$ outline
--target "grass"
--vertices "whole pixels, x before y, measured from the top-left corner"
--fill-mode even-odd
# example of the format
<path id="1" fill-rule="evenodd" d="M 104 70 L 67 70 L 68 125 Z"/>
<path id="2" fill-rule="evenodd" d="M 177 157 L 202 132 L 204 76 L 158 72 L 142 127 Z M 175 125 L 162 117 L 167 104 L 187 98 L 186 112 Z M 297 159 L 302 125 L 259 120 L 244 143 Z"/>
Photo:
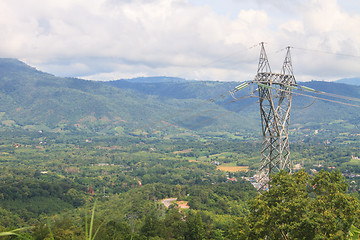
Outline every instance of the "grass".
<path id="1" fill-rule="evenodd" d="M 93 227 L 95 214 L 96 202 L 95 202 L 93 207 L 92 212 L 90 223 L 89 230 L 88 227 L 87 217 L 87 213 L 86 211 L 85 218 L 85 239 L 88 240 L 94 240 L 100 228 L 103 223 L 98 227 L 94 234 L 93 233 Z"/>
<path id="2" fill-rule="evenodd" d="M 95 202 L 93 207 L 90 222 L 90 226 L 88 223 L 87 210 L 85 213 L 85 240 L 94 240 L 101 227 L 104 222 L 100 224 L 96 230 L 94 228 L 95 211 L 96 207 L 96 202 Z M 3 232 L 0 233 L 0 237 L 13 236 L 15 236 L 21 239 L 27 239 L 29 240 L 34 239 L 25 234 L 20 234 L 19 232 L 27 230 L 33 228 L 31 227 L 25 227 L 23 228 L 19 228 L 14 230 Z M 50 227 L 50 223 L 48 221 L 48 224 L 47 224 L 51 240 L 55 240 L 53 233 Z"/>
<path id="3" fill-rule="evenodd" d="M 22 239 L 29 239 L 29 240 L 33 238 L 30 238 L 23 234 L 19 234 L 18 232 L 30 229 L 32 227 L 25 227 L 23 228 L 19 228 L 11 231 L 3 232 L 0 233 L 0 237 L 11 236 L 16 236 Z"/>

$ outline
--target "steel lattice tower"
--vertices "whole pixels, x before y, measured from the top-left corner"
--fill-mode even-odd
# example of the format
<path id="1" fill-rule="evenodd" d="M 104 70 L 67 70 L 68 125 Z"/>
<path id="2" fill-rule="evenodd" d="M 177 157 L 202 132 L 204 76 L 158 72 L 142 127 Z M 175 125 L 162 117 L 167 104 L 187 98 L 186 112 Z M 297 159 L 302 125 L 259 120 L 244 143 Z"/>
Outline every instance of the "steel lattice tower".
<path id="1" fill-rule="evenodd" d="M 288 134 L 292 96 L 292 86 L 296 84 L 296 81 L 293 72 L 290 53 L 290 47 L 287 47 L 287 52 L 281 73 L 272 73 L 263 43 L 261 43 L 261 50 L 257 74 L 253 82 L 254 83 L 258 84 L 259 97 L 263 139 L 262 143 L 261 160 L 261 167 L 259 170 L 259 190 L 268 188 L 268 182 L 272 173 L 284 169 L 289 172 L 291 172 L 292 164 L 289 156 L 290 154 Z"/>

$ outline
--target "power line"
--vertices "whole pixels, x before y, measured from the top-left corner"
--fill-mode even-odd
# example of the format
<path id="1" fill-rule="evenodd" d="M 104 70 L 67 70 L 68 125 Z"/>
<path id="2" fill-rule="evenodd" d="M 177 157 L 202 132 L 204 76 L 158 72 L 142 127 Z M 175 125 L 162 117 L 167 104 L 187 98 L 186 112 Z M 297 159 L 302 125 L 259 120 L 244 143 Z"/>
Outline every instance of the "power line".
<path id="1" fill-rule="evenodd" d="M 302 51 L 316 52 L 324 54 L 328 54 L 341 56 L 350 57 L 360 58 L 360 55 L 356 55 L 343 53 L 339 53 L 328 51 L 312 49 L 303 48 L 299 47 L 292 47 L 293 49 L 304 50 Z"/>
<path id="2" fill-rule="evenodd" d="M 299 86 L 303 88 L 301 89 L 296 89 L 298 90 L 308 92 L 315 92 L 319 94 L 326 95 L 330 97 L 340 98 L 351 101 L 356 101 L 360 102 L 360 99 L 358 98 L 350 97 L 337 94 L 329 93 L 322 91 L 316 91 L 318 90 L 311 91 L 304 89 L 302 86 L 298 85 Z"/>
<path id="3" fill-rule="evenodd" d="M 210 108 L 197 113 L 187 117 L 179 121 L 179 124 L 189 120 L 194 119 L 204 114 L 215 110 L 216 109 L 236 101 L 250 97 L 257 90 L 253 91 L 250 95 L 241 97 L 237 100 L 234 96 L 233 93 L 237 91 L 236 89 L 242 85 L 240 85 L 231 90 L 223 93 L 219 95 L 214 98 L 210 98 L 207 102 L 202 102 L 196 105 L 172 115 L 166 118 L 170 119 L 177 118 L 182 115 L 190 111 L 194 111 L 200 107 L 216 101 L 219 99 L 223 99 L 230 94 L 235 100 L 220 104 L 215 107 Z M 307 97 L 315 99 L 310 105 L 305 107 L 306 108 L 311 106 L 317 99 L 330 102 L 356 107 L 360 107 L 359 105 L 344 102 L 311 95 L 298 93 L 294 93 L 294 95 Z M 315 93 L 326 96 L 330 97 L 339 98 L 350 101 L 356 101 L 360 102 L 360 98 L 357 98 L 319 91 L 314 90 Z M 317 52 L 327 54 L 331 54 L 350 57 L 360 57 L 355 55 L 338 53 L 297 47 L 287 47 L 286 49 L 292 48 L 306 51 Z M 207 67 L 228 58 L 245 51 L 238 51 L 217 59 L 201 66 L 201 68 Z M 205 122 L 213 120 L 229 113 L 220 114 L 220 115 L 213 118 L 208 119 L 196 124 L 192 127 L 199 125 L 203 122 Z M 288 93 L 293 91 L 288 90 L 285 85 L 285 89 L 272 88 L 272 89 L 283 91 Z M 307 92 L 313 92 L 307 90 L 303 88 L 293 88 L 296 90 Z M 257 44 L 248 48 L 247 50 L 251 49 L 259 45 Z M 296 84 L 291 86 L 293 87 L 297 86 L 302 87 L 302 86 Z M 169 127 L 170 125 L 160 128 L 163 129 Z M 158 123 L 162 122 L 163 123 L 166 121 L 160 120 Z M 259 100 L 263 99 L 259 95 Z M 255 82 L 251 81 L 248 85 Z M 242 108 L 242 107 L 236 110 L 230 112 L 236 111 Z M 149 124 L 154 126 L 156 123 L 152 124 Z M 187 74 L 191 72 L 190 70 Z M 248 82 L 244 82 L 244 84 Z"/>
<path id="4" fill-rule="evenodd" d="M 250 82 L 244 82 L 248 85 L 244 86 L 240 89 L 237 87 L 244 85 L 244 83 L 237 86 L 231 90 L 229 91 L 224 92 L 216 97 L 205 100 L 189 108 L 187 108 L 180 110 L 175 113 L 168 116 L 162 119 L 155 122 L 143 125 L 139 128 L 148 128 L 154 126 L 154 125 L 162 122 L 163 124 L 164 119 L 167 119 L 166 122 L 169 121 L 174 118 L 184 115 L 188 112 L 195 111 L 201 107 L 202 106 L 207 105 L 213 103 L 215 103 L 217 100 L 226 98 L 227 96 L 231 94 L 233 96 L 232 94 L 241 90 L 250 85 Z M 187 117 L 179 122 L 183 122 L 187 120 L 195 118 L 207 112 L 213 111 L 214 110 L 218 108 L 245 98 L 252 96 L 255 91 L 254 91 L 247 95 L 249 96 L 244 96 L 237 99 L 233 100 L 220 104 L 216 104 L 216 106 L 206 110 L 204 110 L 190 117 Z"/>
<path id="5" fill-rule="evenodd" d="M 144 125 L 142 128 L 151 128 L 160 123 L 166 124 L 167 125 L 156 129 L 152 131 L 153 133 L 157 131 L 165 129 L 171 127 L 179 127 L 173 124 L 167 122 L 172 119 L 182 115 L 187 112 L 193 110 L 191 111 L 195 111 L 202 105 L 206 105 L 212 102 L 216 101 L 212 99 L 216 99 L 220 97 L 225 98 L 229 93 L 230 95 L 230 91 L 235 91 L 233 92 L 241 91 L 236 87 L 232 90 L 226 92 L 214 98 L 209 100 L 210 102 L 206 102 L 202 103 L 196 105 L 196 109 L 195 107 L 186 109 L 175 114 L 170 115 L 166 118 Z M 226 105 L 242 100 L 248 98 L 253 97 L 253 94 L 258 90 L 255 90 L 246 95 L 227 102 L 221 104 L 217 104 L 216 106 L 209 109 L 204 110 L 197 113 L 179 121 L 173 120 L 172 122 L 176 122 L 175 124 L 183 123 L 186 121 L 194 119 L 204 114 L 215 110 Z M 230 112 L 230 113 L 235 112 L 239 110 L 244 107 L 240 107 L 240 108 L 235 110 L 220 114 L 210 119 L 204 120 L 206 121 L 204 122 L 213 120 L 226 115 Z M 202 122 L 195 124 L 194 126 L 186 127 L 189 128 L 194 127 L 198 125 L 203 124 L 204 121 L 200 121 Z M 241 83 L 239 86 L 242 85 Z M 243 87 L 241 90 L 244 89 Z"/>
<path id="6" fill-rule="evenodd" d="M 283 51 L 287 49 L 288 48 L 305 51 L 311 52 L 315 52 L 319 53 L 326 54 L 341 56 L 347 57 L 360 58 L 360 55 L 357 55 L 345 53 L 341 53 L 316 49 L 311 49 L 302 47 L 298 47 L 288 46 L 290 47 L 283 48 L 279 50 L 274 52 L 274 53 L 278 53 Z M 205 68 L 213 65 L 224 60 L 234 56 L 245 52 L 258 46 L 260 44 L 254 44 L 244 49 L 231 53 L 222 57 L 216 59 L 200 66 L 196 68 L 198 69 Z M 181 74 L 184 78 L 191 73 L 197 71 L 195 70 L 192 70 L 188 71 L 184 72 L 186 73 Z"/>
<path id="7" fill-rule="evenodd" d="M 334 100 L 329 99 L 325 98 L 322 98 L 318 96 L 314 96 L 306 94 L 299 93 L 293 92 L 291 90 L 276 88 L 269 86 L 267 87 L 270 88 L 270 89 L 282 91 L 288 93 L 292 93 L 299 96 L 303 96 L 321 100 L 327 101 L 340 104 L 347 105 L 347 106 L 360 107 L 359 105 L 352 104 Z M 340 95 L 332 94 L 324 92 L 316 91 L 317 90 L 312 91 L 308 91 L 301 89 L 293 88 L 294 90 L 298 90 L 308 92 L 314 92 L 320 94 L 333 96 L 332 97 L 342 98 L 346 100 L 355 101 L 360 101 L 360 99 L 356 98 L 348 97 Z"/>
<path id="8" fill-rule="evenodd" d="M 312 98 L 326 101 L 340 104 L 350 106 L 356 107 L 360 108 L 360 106 L 358 105 L 356 105 L 348 103 L 338 101 L 329 99 L 323 98 L 316 96 L 309 95 L 305 94 L 298 93 L 294 93 L 292 94 L 303 96 Z"/>
<path id="9" fill-rule="evenodd" d="M 217 58 L 214 60 L 204 64 L 197 67 L 197 69 L 206 68 L 215 64 L 216 63 L 221 62 L 226 59 L 227 59 L 236 55 L 238 55 L 242 53 L 247 53 L 249 50 L 254 48 L 258 46 L 260 44 L 254 44 L 249 47 L 247 47 L 244 49 L 237 51 L 231 53 L 222 57 L 218 58 Z M 191 73 L 197 71 L 195 70 L 190 70 L 183 73 L 179 76 L 182 78 L 186 78 L 187 75 Z M 255 61 L 257 59 L 256 57 Z M 184 77 L 181 77 L 182 76 Z"/>
<path id="10" fill-rule="evenodd" d="M 253 94 L 255 91 L 251 93 L 250 94 L 228 102 L 218 105 L 215 107 L 214 108 L 202 111 L 196 114 L 181 120 L 177 122 L 177 124 L 181 123 L 180 124 L 185 122 L 186 121 L 194 119 L 208 112 L 213 111 L 221 107 L 247 98 L 253 97 Z M 218 115 L 212 118 L 202 121 L 199 122 L 201 123 L 198 123 L 189 127 L 186 127 L 190 129 L 197 126 L 198 125 L 202 125 L 205 121 L 205 123 L 212 120 L 217 119 L 222 116 L 224 116 L 228 114 L 229 113 L 235 112 L 240 110 L 245 107 L 239 107 L 241 108 L 224 113 Z M 157 130 L 161 130 L 171 126 L 172 125 L 167 125 Z"/>

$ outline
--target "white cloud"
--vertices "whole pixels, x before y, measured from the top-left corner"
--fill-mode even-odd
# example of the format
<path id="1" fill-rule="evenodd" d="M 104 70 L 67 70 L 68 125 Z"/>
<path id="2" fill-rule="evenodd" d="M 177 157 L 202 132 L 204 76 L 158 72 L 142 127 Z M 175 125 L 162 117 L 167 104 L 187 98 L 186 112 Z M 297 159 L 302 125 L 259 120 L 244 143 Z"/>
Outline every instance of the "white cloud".
<path id="1" fill-rule="evenodd" d="M 262 41 L 268 42 L 267 48 L 270 61 L 274 71 L 280 68 L 285 52 L 276 52 L 287 45 L 321 51 L 304 51 L 294 48 L 293 55 L 295 72 L 304 80 L 356 76 L 360 76 L 359 58 L 333 55 L 320 52 L 324 51 L 354 55 L 360 55 L 360 12 L 344 10 L 336 0 L 324 0 L 290 1 L 279 0 L 275 1 L 224 0 L 223 4 L 232 2 L 235 7 L 228 12 L 237 11 L 235 17 L 217 12 L 214 1 L 210 1 L 206 4 L 197 0 L 32 0 L 0 0 L 0 56 L 20 58 L 42 70 L 63 76 L 85 76 L 92 79 L 116 78 L 142 76 L 165 75 L 189 78 L 220 80 L 247 80 L 255 75 L 259 48 L 248 48 Z"/>

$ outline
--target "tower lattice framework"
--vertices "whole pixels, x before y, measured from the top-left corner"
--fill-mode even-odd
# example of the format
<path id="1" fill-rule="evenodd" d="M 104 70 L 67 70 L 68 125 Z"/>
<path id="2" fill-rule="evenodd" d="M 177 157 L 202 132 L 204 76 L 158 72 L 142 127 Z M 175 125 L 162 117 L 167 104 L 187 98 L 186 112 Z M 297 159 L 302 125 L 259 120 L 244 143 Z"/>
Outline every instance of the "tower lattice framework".
<path id="1" fill-rule="evenodd" d="M 259 184 L 258 189 L 261 190 L 268 188 L 268 182 L 272 173 L 285 169 L 286 171 L 291 172 L 292 168 L 292 164 L 290 158 L 290 154 L 288 134 L 290 117 L 290 113 L 292 97 L 292 86 L 297 84 L 293 72 L 290 51 L 290 47 L 287 47 L 287 53 L 282 68 L 281 73 L 272 73 L 268 59 L 264 47 L 264 43 L 261 43 L 261 50 L 257 74 L 253 82 L 258 84 L 258 88 L 263 137 L 261 155 L 261 166 L 259 170 Z"/>

